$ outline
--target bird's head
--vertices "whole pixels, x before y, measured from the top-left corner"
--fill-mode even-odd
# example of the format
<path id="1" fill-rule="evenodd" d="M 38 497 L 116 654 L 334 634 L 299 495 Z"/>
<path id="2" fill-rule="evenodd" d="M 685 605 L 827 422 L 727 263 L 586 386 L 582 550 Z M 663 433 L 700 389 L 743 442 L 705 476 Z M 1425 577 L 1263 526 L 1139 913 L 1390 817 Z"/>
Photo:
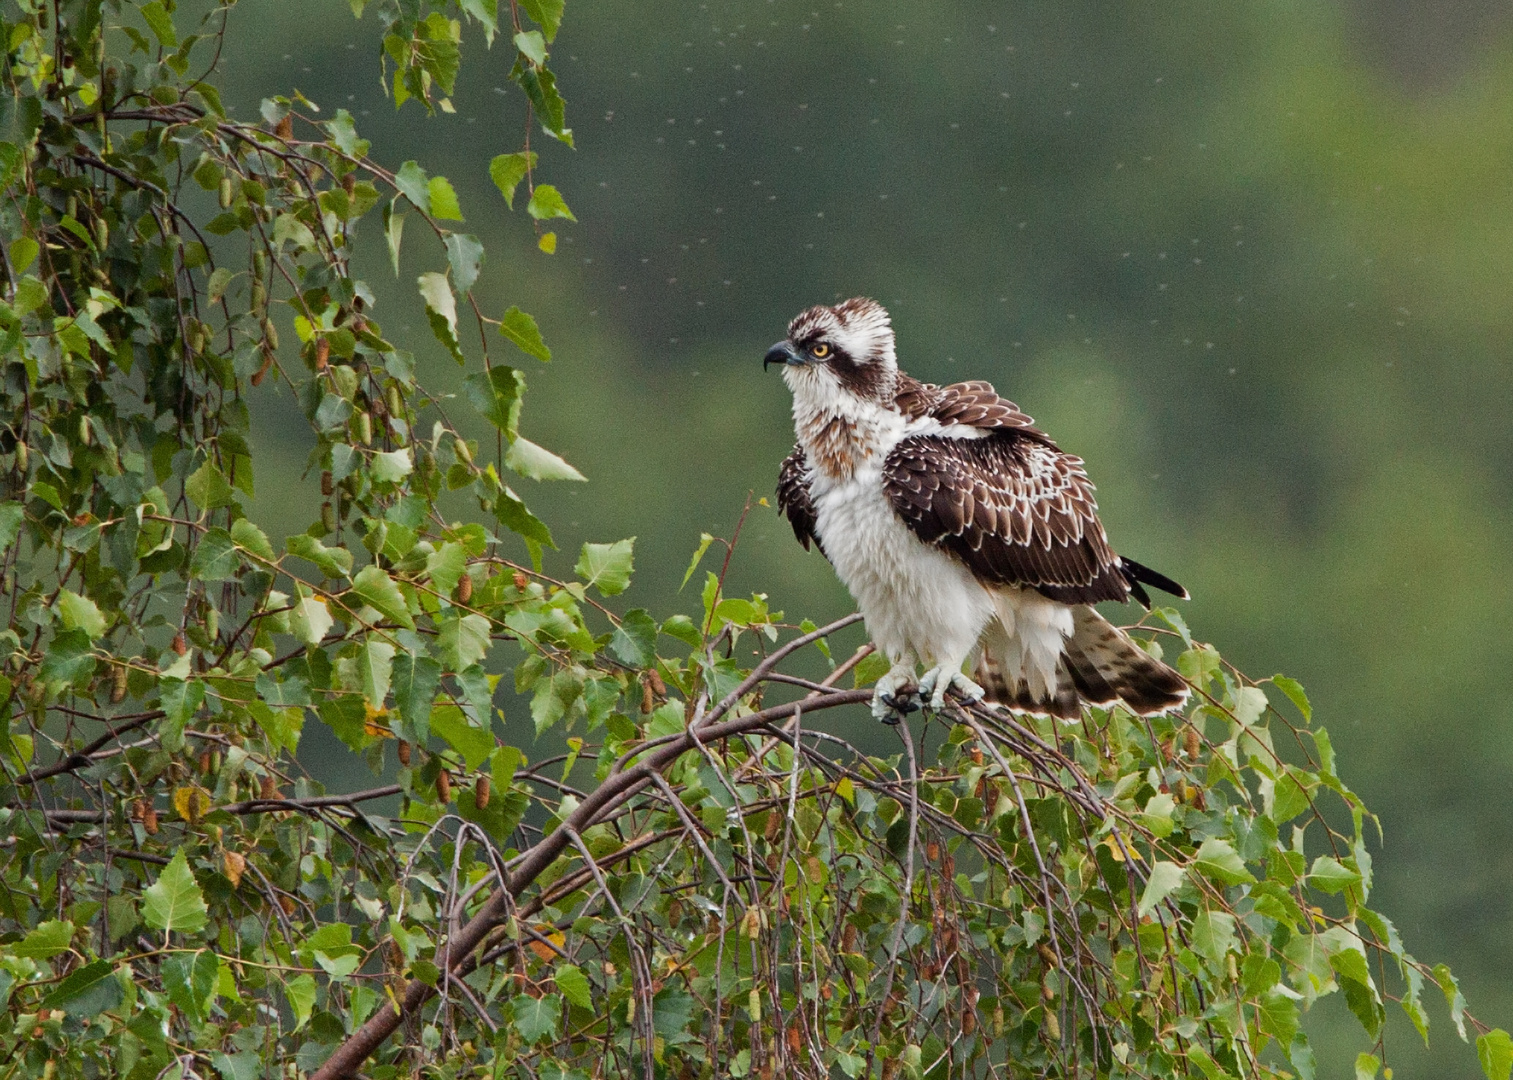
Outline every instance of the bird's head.
<path id="1" fill-rule="evenodd" d="M 791 321 L 786 338 L 771 347 L 763 358 L 764 369 L 773 364 L 781 364 L 784 380 L 797 399 L 815 408 L 843 402 L 847 397 L 881 403 L 891 399 L 898 376 L 894 336 L 887 311 L 873 299 L 854 298 L 833 306 L 820 305 L 807 309 Z"/>

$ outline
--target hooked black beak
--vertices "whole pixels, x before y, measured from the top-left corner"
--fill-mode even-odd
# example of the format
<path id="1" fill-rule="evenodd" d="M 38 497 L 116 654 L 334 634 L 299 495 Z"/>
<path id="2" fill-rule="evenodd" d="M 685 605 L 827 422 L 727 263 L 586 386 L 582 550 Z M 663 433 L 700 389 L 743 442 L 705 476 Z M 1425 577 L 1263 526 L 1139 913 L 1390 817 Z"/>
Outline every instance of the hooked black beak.
<path id="1" fill-rule="evenodd" d="M 763 359 L 764 372 L 770 364 L 789 365 L 799 365 L 805 362 L 803 358 L 794 348 L 791 343 L 785 340 L 774 345 L 768 350 Z"/>

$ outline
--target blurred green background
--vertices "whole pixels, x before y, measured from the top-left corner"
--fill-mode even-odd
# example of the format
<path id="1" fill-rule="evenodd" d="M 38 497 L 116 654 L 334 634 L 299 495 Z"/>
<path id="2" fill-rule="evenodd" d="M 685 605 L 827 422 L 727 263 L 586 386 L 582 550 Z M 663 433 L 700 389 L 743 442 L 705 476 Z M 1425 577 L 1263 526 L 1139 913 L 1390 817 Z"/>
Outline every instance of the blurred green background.
<path id="1" fill-rule="evenodd" d="M 564 574 L 581 542 L 637 535 L 637 582 L 628 599 L 660 616 L 698 601 L 675 590 L 701 529 L 728 536 L 749 490 L 766 496 L 792 439 L 787 391 L 758 362 L 793 314 L 813 302 L 871 294 L 893 311 L 902 366 L 925 379 L 989 378 L 1089 464 L 1115 546 L 1187 584 L 1189 625 L 1254 677 L 1282 671 L 1302 680 L 1340 752 L 1344 777 L 1382 817 L 1375 897 L 1422 960 L 1451 962 L 1482 1019 L 1513 1028 L 1513 662 L 1513 529 L 1513 304 L 1513 39 L 1492 3 L 943 3 L 765 0 L 571 4 L 554 53 L 578 150 L 533 135 L 543 172 L 577 212 L 554 257 L 539 253 L 527 216 L 508 213 L 485 172 L 491 155 L 517 149 L 526 127 L 519 97 L 504 79 L 513 51 L 469 36 L 454 116 L 396 112 L 380 91 L 376 22 L 353 20 L 346 4 L 247 0 L 233 11 L 228 100 L 249 116 L 261 97 L 298 88 L 329 112 L 348 107 L 383 161 L 417 160 L 454 180 L 469 224 L 491 252 L 478 291 L 487 311 L 516 303 L 538 316 L 556 360 L 532 367 L 523 431 L 580 466 L 591 483 L 521 490 L 557 533 Z M 801 552 L 772 509 L 755 509 L 733 565 L 732 589 L 761 589 L 792 618 L 838 616 L 850 603 L 819 555 Z M 413 293 L 414 274 L 443 264 L 413 230 L 399 281 L 388 267 L 374 221 L 366 255 L 385 331 L 422 355 L 429 379 L 452 386 L 457 369 L 432 343 Z M 271 525 L 300 530 L 315 516 L 317 496 L 294 483 L 308 446 L 304 423 L 288 400 L 261 404 L 260 447 L 283 457 L 285 478 L 264 470 L 258 511 Z M 1400 1021 L 1389 1027 L 1386 1050 L 1400 1080 L 1480 1075 L 1437 1005 L 1432 1052 Z M 1311 1020 L 1322 1078 L 1348 1075 L 1359 1035 L 1333 1001 Z"/>

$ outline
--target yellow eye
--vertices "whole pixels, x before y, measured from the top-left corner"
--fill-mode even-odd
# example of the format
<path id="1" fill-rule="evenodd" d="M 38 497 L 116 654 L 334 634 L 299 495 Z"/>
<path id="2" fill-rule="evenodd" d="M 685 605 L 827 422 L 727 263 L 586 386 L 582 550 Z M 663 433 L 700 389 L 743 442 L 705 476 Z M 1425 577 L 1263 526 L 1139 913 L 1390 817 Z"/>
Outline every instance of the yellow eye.
<path id="1" fill-rule="evenodd" d="M 816 359 L 824 360 L 831 354 L 831 346 L 825 343 L 821 343 L 813 346 L 810 351 L 812 356 Z"/>

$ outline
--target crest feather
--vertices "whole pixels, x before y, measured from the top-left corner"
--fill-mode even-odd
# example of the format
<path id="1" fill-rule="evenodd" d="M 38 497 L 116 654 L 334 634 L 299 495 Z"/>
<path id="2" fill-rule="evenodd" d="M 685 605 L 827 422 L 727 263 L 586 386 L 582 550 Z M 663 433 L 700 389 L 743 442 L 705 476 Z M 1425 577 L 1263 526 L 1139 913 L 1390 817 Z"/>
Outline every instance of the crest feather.
<path id="1" fill-rule="evenodd" d="M 894 335 L 889 314 L 881 304 L 871 298 L 855 297 L 833 306 L 819 305 L 809 308 L 794 318 L 788 327 L 788 340 L 798 345 L 823 336 L 857 363 L 878 363 L 889 369 L 896 368 Z"/>

